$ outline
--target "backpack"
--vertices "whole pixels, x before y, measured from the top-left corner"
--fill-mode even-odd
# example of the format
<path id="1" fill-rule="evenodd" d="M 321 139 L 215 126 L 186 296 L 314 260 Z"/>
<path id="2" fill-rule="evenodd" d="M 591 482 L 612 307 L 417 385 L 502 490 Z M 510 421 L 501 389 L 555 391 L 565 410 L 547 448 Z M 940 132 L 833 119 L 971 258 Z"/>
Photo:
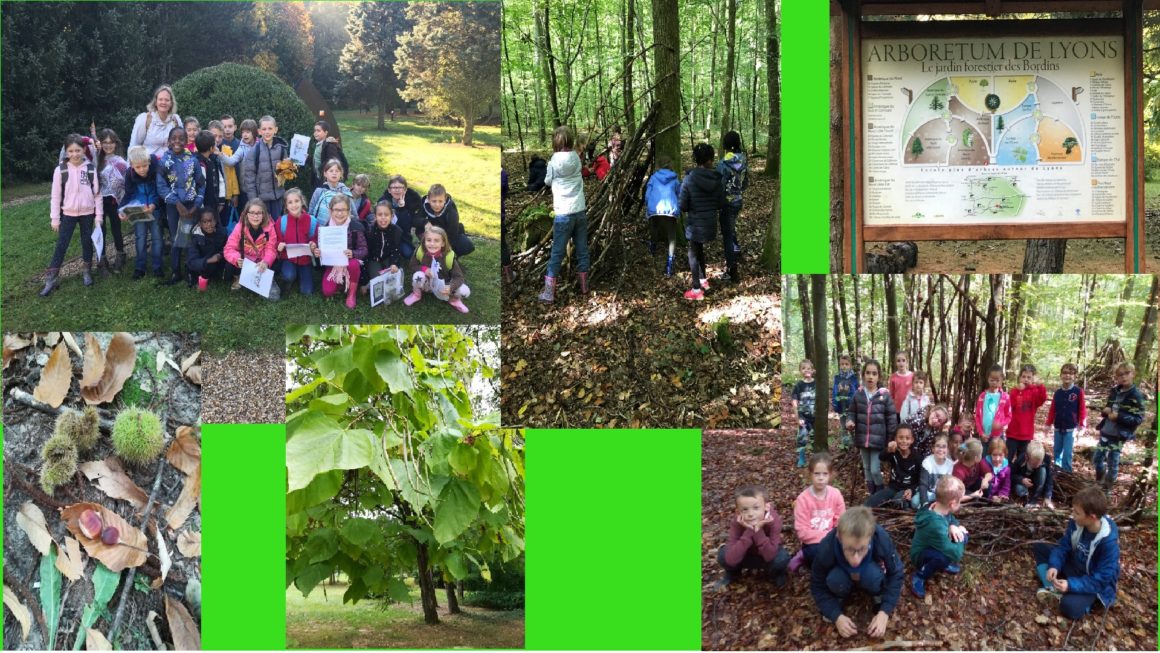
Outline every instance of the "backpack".
<path id="1" fill-rule="evenodd" d="M 323 192 L 319 197 L 319 201 L 313 216 L 314 219 L 320 223 L 325 224 L 329 224 L 330 202 L 335 195 L 344 194 L 340 190 L 336 190 L 328 188 L 324 188 Z M 353 218 L 358 219 L 357 214 Z"/>
<path id="2" fill-rule="evenodd" d="M 310 225 L 308 229 L 308 240 L 314 238 L 318 227 L 318 222 L 312 215 L 311 217 Z M 280 232 L 285 235 L 288 223 L 288 214 L 284 214 L 281 218 L 280 223 Z"/>
<path id="3" fill-rule="evenodd" d="M 65 190 L 69 176 L 68 162 L 64 161 L 59 164 L 60 174 L 60 191 L 61 205 L 60 207 L 63 212 L 63 205 L 65 197 Z M 81 181 L 81 185 L 91 188 L 92 179 L 96 176 L 95 167 L 91 161 L 86 161 L 85 168 L 85 175 Z"/>
<path id="4" fill-rule="evenodd" d="M 453 267 L 455 259 L 455 255 L 454 251 L 449 251 L 445 254 L 444 261 L 445 269 L 449 270 Z M 421 262 L 426 253 L 424 249 L 420 247 L 415 250 L 415 259 Z"/>
<path id="5" fill-rule="evenodd" d="M 547 167 L 547 161 L 539 156 L 533 156 L 529 166 L 529 174 L 526 188 L 528 192 L 537 192 L 545 188 L 545 182 Z"/>

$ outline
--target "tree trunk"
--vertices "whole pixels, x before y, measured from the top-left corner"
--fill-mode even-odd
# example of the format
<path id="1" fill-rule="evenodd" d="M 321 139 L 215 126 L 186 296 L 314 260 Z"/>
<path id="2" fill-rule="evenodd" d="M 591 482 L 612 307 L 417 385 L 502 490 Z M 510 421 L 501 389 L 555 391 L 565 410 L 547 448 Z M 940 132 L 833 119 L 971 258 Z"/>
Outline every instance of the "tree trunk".
<path id="1" fill-rule="evenodd" d="M 533 2 L 532 12 L 533 16 L 532 25 L 533 51 L 533 68 L 532 79 L 536 105 L 539 133 L 539 142 L 544 143 L 548 142 L 547 129 L 547 120 L 545 114 L 544 97 L 545 93 L 541 89 L 541 84 L 547 81 L 547 68 L 543 61 L 541 50 L 543 40 L 540 28 L 540 21 Z"/>
<path id="2" fill-rule="evenodd" d="M 767 53 L 766 85 L 768 96 L 768 134 L 765 175 L 771 177 L 780 178 L 780 86 L 778 77 L 780 56 L 777 26 L 776 0 L 765 0 Z M 779 201 L 774 205 L 780 205 Z"/>
<path id="3" fill-rule="evenodd" d="M 899 341 L 899 324 L 895 280 L 896 275 L 888 274 L 883 275 L 887 314 L 888 355 L 886 364 L 888 368 L 892 369 L 893 362 L 900 350 Z"/>
<path id="4" fill-rule="evenodd" d="M 724 134 L 732 129 L 732 119 L 731 110 L 733 106 L 733 85 L 736 63 L 736 28 L 737 0 L 725 0 L 727 5 L 726 46 L 727 50 L 723 89 L 723 97 L 719 137 L 723 138 Z"/>
<path id="5" fill-rule="evenodd" d="M 633 133 L 635 129 L 635 110 L 633 92 L 633 58 L 635 54 L 635 42 L 633 33 L 635 18 L 635 0 L 623 0 L 625 8 L 624 13 L 624 22 L 622 34 L 622 43 L 624 114 L 626 133 Z"/>
<path id="6" fill-rule="evenodd" d="M 753 66 L 750 79 L 751 84 L 750 105 L 750 124 L 751 140 L 750 153 L 755 156 L 757 152 L 757 117 L 758 75 L 760 68 L 759 63 L 758 30 L 756 26 L 760 23 L 760 3 L 753 2 L 754 11 L 753 15 L 754 35 L 752 43 L 753 59 Z"/>
<path id="7" fill-rule="evenodd" d="M 679 38 L 678 4 L 676 0 L 652 0 L 654 63 L 656 78 L 656 99 L 660 104 L 657 120 L 658 130 L 655 139 L 656 156 L 667 155 L 673 163 L 681 161 L 680 124 L 681 116 Z"/>
<path id="8" fill-rule="evenodd" d="M 463 117 L 464 123 L 464 128 L 462 134 L 461 142 L 463 146 L 472 146 L 473 142 L 474 123 L 475 121 L 474 111 L 466 113 L 468 114 Z"/>
<path id="9" fill-rule="evenodd" d="M 720 26 L 719 22 L 722 11 L 720 3 L 715 2 L 709 7 L 710 17 L 710 23 L 712 30 L 712 38 L 710 54 L 709 95 L 708 102 L 705 103 L 706 108 L 704 126 L 704 134 L 707 141 L 711 127 L 716 105 L 716 92 L 718 37 L 720 33 Z M 722 4 L 727 0 L 721 0 Z"/>
<path id="10" fill-rule="evenodd" d="M 455 589 L 455 582 L 451 581 L 444 581 L 449 614 L 457 614 L 461 613 Z"/>
<path id="11" fill-rule="evenodd" d="M 1087 360 L 1086 355 L 1086 346 L 1089 333 L 1090 317 L 1089 319 L 1091 301 L 1096 281 L 1096 275 L 1081 275 L 1081 284 L 1083 288 L 1083 299 L 1082 322 L 1080 332 L 1077 341 L 1077 347 L 1075 359 L 1082 365 Z"/>
<path id="12" fill-rule="evenodd" d="M 838 47 L 832 47 L 830 62 L 830 95 L 829 99 L 830 131 L 830 145 L 828 154 L 830 163 L 830 212 L 829 216 L 830 234 L 830 271 L 836 273 L 843 272 L 844 234 L 845 199 L 844 182 L 848 173 L 843 167 L 845 141 L 843 130 L 843 118 L 845 111 L 842 101 L 845 91 L 841 84 L 843 63 Z M 842 32 L 843 19 L 834 16 L 830 20 L 830 44 L 842 43 L 846 36 Z"/>
<path id="13" fill-rule="evenodd" d="M 1117 329 L 1122 328 L 1125 315 L 1125 308 L 1128 301 L 1129 303 L 1134 287 L 1135 275 L 1127 275 L 1126 282 L 1120 297 L 1120 302 L 1117 308 L 1115 320 L 1115 326 Z"/>
<path id="14" fill-rule="evenodd" d="M 1027 241 L 1022 272 L 1026 274 L 1033 273 L 1062 273 L 1065 259 L 1067 239 L 1032 239 Z"/>
<path id="15" fill-rule="evenodd" d="M 814 350 L 817 385 L 820 389 L 825 387 L 826 379 L 829 379 L 826 322 L 826 275 L 811 275 L 811 291 L 813 307 Z M 828 451 L 828 409 L 815 410 L 814 439 L 814 452 Z M 826 401 L 823 391 L 818 398 L 819 406 L 824 406 Z"/>
<path id="16" fill-rule="evenodd" d="M 988 278 L 990 291 L 988 301 L 984 329 L 984 346 L 981 363 L 978 369 L 980 374 L 986 376 L 997 359 L 996 347 L 997 343 L 996 316 L 998 308 L 997 304 L 998 296 L 1003 278 L 999 275 L 990 275 Z M 967 295 L 959 299 L 966 304 L 970 303 Z"/>
<path id="17" fill-rule="evenodd" d="M 834 340 L 837 349 L 840 349 L 842 340 L 841 320 L 836 277 L 840 275 L 830 275 L 830 284 L 829 291 L 832 314 L 833 330 Z"/>
<path id="18" fill-rule="evenodd" d="M 540 22 L 540 29 L 542 40 L 544 76 L 547 85 L 553 120 L 553 128 L 558 127 L 562 124 L 558 96 L 558 87 L 554 59 L 552 55 L 552 49 L 550 31 L 550 0 L 539 0 L 543 3 L 542 10 L 542 15 L 537 18 Z"/>
<path id="19" fill-rule="evenodd" d="M 850 352 L 855 358 L 853 362 L 856 368 L 861 365 L 861 307 L 859 281 L 859 275 L 852 275 L 851 278 L 853 286 L 854 312 L 855 317 L 854 338 L 854 349 Z"/>
<path id="20" fill-rule="evenodd" d="M 814 354 L 814 338 L 812 324 L 810 295 L 809 291 L 810 275 L 797 275 L 797 280 L 799 295 L 799 301 L 802 317 L 802 330 L 803 340 L 805 347 L 805 358 L 813 361 L 816 369 L 817 365 Z M 796 364 L 795 361 L 790 364 Z"/>
<path id="21" fill-rule="evenodd" d="M 852 334 L 849 323 L 849 314 L 844 281 L 844 275 L 835 275 L 837 282 L 837 291 L 841 312 L 842 325 L 846 338 L 846 348 L 845 353 L 853 357 L 855 350 L 855 342 L 858 334 Z"/>
<path id="22" fill-rule="evenodd" d="M 377 130 L 385 130 L 386 103 L 387 89 L 385 86 L 380 86 L 376 103 L 378 111 L 377 118 Z"/>
<path id="23" fill-rule="evenodd" d="M 1021 273 L 1012 276 L 1013 283 L 1010 293 L 1010 300 L 1008 304 L 1008 322 L 1006 353 L 1004 364 L 1005 369 L 1013 369 L 1022 362 L 1018 358 L 1022 343 L 1023 333 L 1024 277 Z"/>
<path id="24" fill-rule="evenodd" d="M 1160 276 L 1153 275 L 1151 291 L 1144 317 L 1136 344 L 1133 360 L 1136 370 L 1137 378 L 1151 380 L 1151 365 L 1153 358 L 1153 353 L 1156 342 L 1158 310 L 1160 312 Z"/>
<path id="25" fill-rule="evenodd" d="M 1032 360 L 1033 352 L 1032 345 L 1037 334 L 1036 323 L 1040 307 L 1040 302 L 1026 302 L 1024 306 L 1024 322 L 1022 342 L 1019 355 L 1021 361 L 1028 361 Z M 1029 286 L 1034 286 L 1038 280 L 1038 274 L 1033 274 L 1026 279 Z M 1077 362 L 1077 364 L 1082 364 L 1082 362 Z"/>
<path id="26" fill-rule="evenodd" d="M 425 622 L 429 624 L 436 624 L 440 623 L 437 611 L 436 592 L 432 575 L 432 571 L 429 564 L 428 547 L 427 543 L 417 543 L 417 552 L 418 582 L 420 586 L 422 604 Z"/>

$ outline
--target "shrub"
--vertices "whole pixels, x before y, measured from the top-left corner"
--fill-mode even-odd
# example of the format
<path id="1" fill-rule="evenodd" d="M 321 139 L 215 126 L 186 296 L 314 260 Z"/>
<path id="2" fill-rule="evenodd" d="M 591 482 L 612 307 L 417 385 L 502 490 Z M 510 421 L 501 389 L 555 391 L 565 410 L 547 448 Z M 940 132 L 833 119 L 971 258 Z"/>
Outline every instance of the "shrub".
<path id="1" fill-rule="evenodd" d="M 277 120 L 279 136 L 289 142 L 294 134 L 312 135 L 315 120 L 304 102 L 298 97 L 293 88 L 275 76 L 256 67 L 232 63 L 224 63 L 192 72 L 173 84 L 180 116 L 196 116 L 204 128 L 209 122 L 227 113 L 234 116 L 238 125 L 246 118 L 257 120 L 264 115 L 271 115 Z M 299 186 L 309 195 L 307 167 L 302 165 L 297 179 L 286 187 Z"/>
<path id="2" fill-rule="evenodd" d="M 1160 181 L 1160 144 L 1150 143 L 1145 143 L 1144 166 L 1146 178 L 1152 181 Z"/>
<path id="3" fill-rule="evenodd" d="M 509 610 L 522 609 L 524 605 L 524 592 L 482 591 L 470 591 L 465 593 L 463 603 L 469 606 L 500 610 Z"/>

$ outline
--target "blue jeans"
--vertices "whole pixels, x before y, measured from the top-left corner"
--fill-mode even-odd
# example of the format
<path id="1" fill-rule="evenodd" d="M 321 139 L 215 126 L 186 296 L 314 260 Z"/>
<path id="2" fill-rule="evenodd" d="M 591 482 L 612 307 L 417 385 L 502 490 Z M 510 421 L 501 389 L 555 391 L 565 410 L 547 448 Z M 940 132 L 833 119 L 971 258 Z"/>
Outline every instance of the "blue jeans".
<path id="1" fill-rule="evenodd" d="M 1060 613 L 1067 618 L 1074 620 L 1081 618 L 1088 613 L 1098 598 L 1095 593 L 1080 593 L 1068 591 L 1061 596 Z M 1054 589 L 1046 582 L 1046 573 L 1050 563 L 1050 556 L 1053 546 L 1045 543 L 1033 543 L 1033 553 L 1041 583 L 1045 588 Z M 1064 564 L 1064 569 L 1057 569 L 1057 578 L 1066 579 L 1070 576 L 1086 576 L 1086 571 L 1081 563 L 1077 562 L 1073 556 L 1068 556 Z"/>
<path id="2" fill-rule="evenodd" d="M 266 200 L 264 201 L 268 211 L 272 217 L 272 219 L 279 219 L 283 212 L 283 199 L 279 198 L 274 200 Z M 244 216 L 240 216 L 240 220 L 244 220 Z M 238 212 L 241 212 L 240 207 Z"/>
<path id="3" fill-rule="evenodd" d="M 916 575 L 924 580 L 928 580 L 933 576 L 938 573 L 945 570 L 952 562 L 946 555 L 935 549 L 929 548 L 923 550 L 919 557 L 915 572 Z"/>
<path id="4" fill-rule="evenodd" d="M 799 429 L 796 440 L 799 467 L 805 466 L 810 443 L 812 436 L 814 424 L 814 419 L 812 415 L 799 415 L 799 418 L 805 422 L 805 426 L 799 426 Z"/>
<path id="5" fill-rule="evenodd" d="M 1124 444 L 1123 440 L 1110 438 L 1101 434 L 1093 459 L 1097 480 L 1105 478 L 1105 460 L 1106 462 L 1106 479 L 1109 484 L 1113 484 L 1118 476 L 1118 470 L 1120 457 Z"/>
<path id="6" fill-rule="evenodd" d="M 280 276 L 283 281 L 292 282 L 296 277 L 298 280 L 300 293 L 303 295 L 311 295 L 313 292 L 313 267 L 311 263 L 301 264 L 296 264 L 288 260 L 279 261 L 281 269 Z"/>
<path id="7" fill-rule="evenodd" d="M 589 257 L 587 237 L 587 217 L 586 210 L 575 213 L 555 216 L 553 226 L 553 236 L 552 247 L 547 270 L 547 277 L 557 278 L 562 263 L 566 255 L 569 238 L 574 242 L 579 272 L 589 272 Z"/>
<path id="8" fill-rule="evenodd" d="M 859 568 L 859 577 L 855 579 L 843 569 L 841 565 L 835 564 L 826 577 L 826 586 L 833 595 L 843 599 L 849 595 L 855 587 L 860 588 L 872 596 L 876 597 L 882 594 L 884 590 L 885 580 L 884 572 L 878 564 L 872 561 Z"/>
<path id="9" fill-rule="evenodd" d="M 1043 462 L 1037 469 L 1033 471 L 1031 476 L 1032 484 L 1030 488 L 1025 487 L 1022 483 L 1012 483 L 1013 495 L 1018 498 L 1026 498 L 1030 502 L 1036 502 L 1040 500 L 1051 500 L 1053 493 L 1053 479 L 1047 475 L 1047 463 Z"/>
<path id="10" fill-rule="evenodd" d="M 91 263 L 95 251 L 91 237 L 95 219 L 95 213 L 84 216 L 69 216 L 61 214 L 60 219 L 60 225 L 56 244 L 49 268 L 58 269 L 62 264 L 74 232 L 79 224 L 81 233 L 82 256 L 85 263 Z"/>
<path id="11" fill-rule="evenodd" d="M 861 457 L 865 479 L 868 484 L 872 483 L 875 487 L 879 487 L 883 486 L 883 478 L 881 470 L 881 463 L 879 457 L 880 449 L 857 447 Z"/>
<path id="12" fill-rule="evenodd" d="M 726 577 L 732 580 L 738 578 L 744 569 L 753 569 L 764 570 L 771 580 L 776 580 L 780 577 L 784 578 L 789 563 L 790 557 L 783 547 L 779 548 L 777 553 L 772 561 L 766 562 L 760 555 L 753 551 L 748 552 L 742 562 L 736 566 L 732 567 L 726 564 L 725 559 L 726 546 L 722 545 L 718 550 L 717 560 L 719 564 L 725 571 Z"/>
<path id="13" fill-rule="evenodd" d="M 722 232 L 723 246 L 728 271 L 735 271 L 740 252 L 736 231 L 736 223 L 742 205 L 738 202 L 736 205 L 728 204 L 719 211 L 719 224 Z"/>
<path id="14" fill-rule="evenodd" d="M 1060 429 L 1056 428 L 1054 431 L 1054 446 L 1053 450 L 1055 459 L 1056 466 L 1068 472 L 1072 472 L 1073 441 L 1074 429 Z"/>
<path id="15" fill-rule="evenodd" d="M 147 239 L 151 239 L 149 246 L 152 259 L 152 266 L 154 273 L 160 274 L 162 270 L 162 243 L 160 221 L 156 218 L 150 222 L 139 222 L 134 225 L 135 243 L 136 252 L 135 271 L 145 274 L 147 262 L 146 257 Z"/>

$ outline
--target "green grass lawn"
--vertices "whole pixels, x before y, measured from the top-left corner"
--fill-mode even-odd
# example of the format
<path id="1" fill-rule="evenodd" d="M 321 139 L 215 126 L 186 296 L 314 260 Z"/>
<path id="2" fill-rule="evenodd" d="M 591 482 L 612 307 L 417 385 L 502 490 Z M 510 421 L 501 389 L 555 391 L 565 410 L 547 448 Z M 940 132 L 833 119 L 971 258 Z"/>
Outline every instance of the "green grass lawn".
<path id="1" fill-rule="evenodd" d="M 1145 181 L 1145 206 L 1148 208 L 1155 208 L 1160 209 L 1160 180 L 1156 181 Z"/>
<path id="2" fill-rule="evenodd" d="M 342 597 L 347 585 L 340 584 L 316 587 L 309 597 L 304 598 L 296 588 L 288 588 L 286 596 L 287 647 L 316 649 L 419 648 L 447 649 L 460 647 L 521 649 L 524 645 L 524 611 L 494 611 L 464 606 L 462 615 L 448 615 L 444 603 L 444 592 L 439 591 L 441 624 L 432 626 L 425 624 L 417 589 L 413 590 L 411 604 L 392 604 L 386 607 L 375 601 L 362 601 L 355 605 L 343 604 Z"/>
<path id="3" fill-rule="evenodd" d="M 339 297 L 321 298 L 317 272 L 314 297 L 301 297 L 295 289 L 283 293 L 283 300 L 273 304 L 244 289 L 234 292 L 220 285 L 202 294 L 183 285 L 158 286 L 152 277 L 132 282 L 132 257 L 123 274 L 98 281 L 93 287 L 83 288 L 79 276 L 67 278 L 56 292 L 44 299 L 37 297 L 56 240 L 48 221 L 48 200 L 37 200 L 2 210 L 2 227 L 3 329 L 10 331 L 79 330 L 200 331 L 206 351 L 253 350 L 279 350 L 284 346 L 283 329 L 287 323 L 398 323 L 443 324 L 498 323 L 500 314 L 498 148 L 443 144 L 454 130 L 407 121 L 389 124 L 386 132 L 374 132 L 374 119 L 354 119 L 349 128 L 346 114 L 340 114 L 344 145 L 354 173 L 374 168 L 372 191 L 376 200 L 385 184 L 387 172 L 403 174 L 420 192 L 436 181 L 446 184 L 460 206 L 461 219 L 476 240 L 477 251 L 462 260 L 473 295 L 465 301 L 471 310 L 466 316 L 430 296 L 409 309 L 400 303 L 370 308 L 369 299 L 360 295 L 358 308 L 348 311 Z M 497 128 L 481 128 L 475 132 L 480 141 L 499 138 Z M 79 229 L 74 235 L 67 259 L 81 256 Z M 24 184 L 18 189 L 23 195 L 35 194 L 35 188 Z M 48 193 L 48 184 L 41 184 L 41 192 Z M 12 199 L 6 187 L 3 198 Z"/>

